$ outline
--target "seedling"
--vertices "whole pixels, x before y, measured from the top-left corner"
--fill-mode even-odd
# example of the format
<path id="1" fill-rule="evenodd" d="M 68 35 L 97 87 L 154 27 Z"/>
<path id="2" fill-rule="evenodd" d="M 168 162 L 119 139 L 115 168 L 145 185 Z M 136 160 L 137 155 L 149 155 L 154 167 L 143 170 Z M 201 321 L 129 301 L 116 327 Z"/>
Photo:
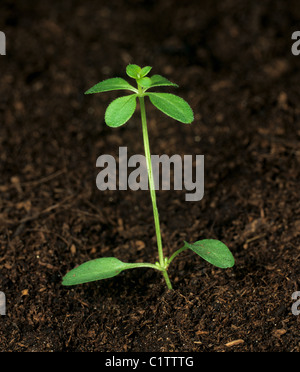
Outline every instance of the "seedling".
<path id="1" fill-rule="evenodd" d="M 169 258 L 164 256 L 161 234 L 159 217 L 156 200 L 156 195 L 151 160 L 145 105 L 145 98 L 147 97 L 153 105 L 165 114 L 176 120 L 185 124 L 191 124 L 194 120 L 193 111 L 187 102 L 174 94 L 149 92 L 149 89 L 166 86 L 173 87 L 179 87 L 167 79 L 159 75 L 155 75 L 150 78 L 147 76 L 152 69 L 149 65 L 143 68 L 132 64 L 127 66 L 126 72 L 128 76 L 136 80 L 137 89 L 122 78 L 114 78 L 108 79 L 97 84 L 87 91 L 86 94 L 91 94 L 117 90 L 128 90 L 132 92 L 131 94 L 114 100 L 108 107 L 105 114 L 105 121 L 107 125 L 114 128 L 119 127 L 127 122 L 135 112 L 138 99 L 140 104 L 141 118 L 145 155 L 147 166 L 150 193 L 152 202 L 155 227 L 159 261 L 154 264 L 150 263 L 125 263 L 114 257 L 108 257 L 92 260 L 85 263 L 72 270 L 64 276 L 62 285 L 70 286 L 110 278 L 116 276 L 125 270 L 137 268 L 149 268 L 157 270 L 161 272 L 169 289 L 173 289 L 168 274 L 168 269 L 173 260 L 182 252 L 189 249 L 194 252 L 214 266 L 221 268 L 229 268 L 233 266 L 235 262 L 233 256 L 227 246 L 219 240 L 211 239 L 200 240 L 193 243 L 184 242 L 183 247 L 174 252 Z"/>

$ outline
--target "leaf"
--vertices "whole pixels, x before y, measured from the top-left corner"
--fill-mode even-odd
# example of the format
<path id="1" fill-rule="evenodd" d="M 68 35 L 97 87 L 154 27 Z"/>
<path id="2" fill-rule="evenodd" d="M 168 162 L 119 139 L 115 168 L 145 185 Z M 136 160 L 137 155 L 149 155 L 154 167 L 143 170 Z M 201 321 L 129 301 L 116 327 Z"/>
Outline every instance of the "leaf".
<path id="1" fill-rule="evenodd" d="M 108 257 L 106 258 L 102 258 L 89 261 L 81 265 L 67 273 L 63 278 L 62 284 L 65 286 L 70 286 L 104 279 L 111 278 L 118 275 L 129 266 L 129 265 L 113 257 Z"/>
<path id="2" fill-rule="evenodd" d="M 113 127 L 118 127 L 126 123 L 132 116 L 135 111 L 136 107 L 136 94 L 132 95 L 121 97 L 113 101 L 108 107 L 105 114 L 105 121 L 108 126 Z"/>
<path id="3" fill-rule="evenodd" d="M 95 85 L 91 88 L 85 92 L 85 94 L 89 94 L 100 93 L 109 91 L 120 90 L 130 90 L 136 92 L 136 89 L 125 80 L 121 78 L 112 78 L 103 81 Z"/>
<path id="4" fill-rule="evenodd" d="M 221 268 L 229 268 L 234 266 L 235 262 L 233 255 L 225 244 L 218 240 L 210 239 L 205 239 L 196 242 L 192 244 L 185 242 L 185 246 L 193 251 L 205 260 L 215 266 Z"/>
<path id="5" fill-rule="evenodd" d="M 151 66 L 147 66 L 143 68 L 142 68 L 140 72 L 140 76 L 143 77 L 145 77 L 152 69 L 152 67 Z"/>
<path id="6" fill-rule="evenodd" d="M 187 102 L 181 98 L 175 95 L 167 93 L 147 93 L 153 105 L 155 106 L 161 111 L 167 115 L 181 122 L 186 124 L 190 124 L 194 119 L 193 111 Z"/>
<path id="7" fill-rule="evenodd" d="M 138 82 L 143 88 L 147 88 L 151 87 L 151 79 L 148 77 L 144 77 L 140 79 L 139 78 Z"/>
<path id="8" fill-rule="evenodd" d="M 141 77 L 140 72 L 141 74 L 141 70 L 142 70 L 140 66 L 133 64 L 131 64 L 127 66 L 126 71 L 127 75 L 132 78 L 137 79 Z"/>
<path id="9" fill-rule="evenodd" d="M 151 83 L 151 88 L 154 87 L 165 86 L 169 86 L 178 87 L 178 85 L 171 82 L 169 80 L 164 77 L 160 75 L 154 75 L 151 77 L 152 85 Z"/>

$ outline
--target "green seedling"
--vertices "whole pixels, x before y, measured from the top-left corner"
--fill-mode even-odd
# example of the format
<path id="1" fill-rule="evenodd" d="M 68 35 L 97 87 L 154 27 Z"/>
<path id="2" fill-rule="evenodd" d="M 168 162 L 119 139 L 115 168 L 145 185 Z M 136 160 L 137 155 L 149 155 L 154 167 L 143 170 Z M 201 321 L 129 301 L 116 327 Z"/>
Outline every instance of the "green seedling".
<path id="1" fill-rule="evenodd" d="M 167 79 L 159 75 L 155 75 L 150 78 L 147 76 L 152 69 L 149 65 L 143 68 L 132 64 L 126 68 L 127 75 L 135 80 L 137 84 L 137 89 L 122 78 L 114 78 L 108 79 L 97 84 L 87 91 L 86 94 L 91 94 L 117 90 L 127 90 L 132 92 L 131 94 L 114 100 L 108 107 L 105 114 L 105 121 L 107 125 L 114 128 L 119 127 L 127 122 L 135 112 L 138 100 L 140 105 L 142 130 L 149 182 L 149 188 L 152 202 L 157 244 L 159 261 L 154 264 L 150 263 L 125 263 L 116 258 L 112 257 L 101 258 L 89 261 L 79 266 L 72 270 L 64 276 L 62 285 L 70 286 L 114 277 L 125 270 L 139 268 L 149 268 L 154 269 L 162 273 L 168 288 L 173 289 L 168 274 L 168 269 L 173 260 L 182 252 L 186 250 L 191 250 L 214 266 L 225 269 L 234 266 L 235 262 L 233 256 L 227 246 L 219 240 L 211 239 L 200 240 L 193 243 L 184 242 L 183 247 L 174 252 L 169 258 L 164 256 L 161 234 L 159 216 L 156 200 L 156 195 L 151 160 L 146 114 L 145 101 L 147 97 L 153 105 L 165 114 L 176 120 L 185 124 L 191 124 L 194 120 L 193 111 L 187 102 L 181 98 L 173 94 L 167 93 L 158 93 L 149 91 L 149 89 L 166 86 L 173 87 L 179 87 Z"/>

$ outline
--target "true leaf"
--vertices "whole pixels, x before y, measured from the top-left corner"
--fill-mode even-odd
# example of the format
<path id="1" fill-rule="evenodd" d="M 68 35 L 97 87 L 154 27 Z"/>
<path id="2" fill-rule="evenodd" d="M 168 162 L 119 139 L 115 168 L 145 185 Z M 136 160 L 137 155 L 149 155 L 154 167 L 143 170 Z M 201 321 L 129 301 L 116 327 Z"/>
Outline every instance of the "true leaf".
<path id="1" fill-rule="evenodd" d="M 107 257 L 88 261 L 74 269 L 69 272 L 64 276 L 62 284 L 65 286 L 70 286 L 90 282 L 104 279 L 111 278 L 120 274 L 123 270 L 127 269 L 130 264 L 127 264 L 113 257 Z"/>
<path id="2" fill-rule="evenodd" d="M 121 78 L 112 78 L 103 81 L 95 85 L 91 88 L 85 92 L 85 94 L 89 94 L 100 93 L 109 91 L 120 90 L 130 90 L 136 92 L 136 89 L 125 80 Z"/>
<path id="3" fill-rule="evenodd" d="M 164 77 L 160 75 L 153 75 L 151 78 L 151 88 L 155 87 L 166 86 L 178 87 L 178 85 L 171 82 L 167 79 Z"/>
<path id="4" fill-rule="evenodd" d="M 141 74 L 141 70 L 142 70 L 140 66 L 133 64 L 131 64 L 127 66 L 126 71 L 127 75 L 132 78 L 137 79 L 141 77 L 140 72 Z"/>
<path id="5" fill-rule="evenodd" d="M 152 83 L 150 78 L 148 77 L 144 77 L 140 79 L 139 78 L 138 82 L 143 88 L 147 88 L 151 87 L 151 85 Z"/>
<path id="6" fill-rule="evenodd" d="M 132 95 L 121 97 L 113 101 L 108 107 L 105 114 L 105 121 L 108 126 L 113 127 L 118 127 L 126 123 L 132 116 L 135 111 L 136 107 L 136 94 Z"/>
<path id="7" fill-rule="evenodd" d="M 140 74 L 141 77 L 145 77 L 152 69 L 152 67 L 150 66 L 145 66 L 145 67 L 141 69 Z"/>
<path id="8" fill-rule="evenodd" d="M 185 242 L 185 246 L 193 251 L 205 260 L 215 266 L 221 268 L 229 268 L 234 266 L 235 262 L 233 255 L 225 244 L 218 240 L 212 239 L 205 239 L 196 242 L 192 244 Z"/>
<path id="9" fill-rule="evenodd" d="M 190 124 L 194 119 L 193 111 L 187 102 L 180 97 L 172 94 L 166 93 L 147 93 L 153 105 L 157 107 L 161 111 L 167 115 L 181 122 L 186 124 Z"/>

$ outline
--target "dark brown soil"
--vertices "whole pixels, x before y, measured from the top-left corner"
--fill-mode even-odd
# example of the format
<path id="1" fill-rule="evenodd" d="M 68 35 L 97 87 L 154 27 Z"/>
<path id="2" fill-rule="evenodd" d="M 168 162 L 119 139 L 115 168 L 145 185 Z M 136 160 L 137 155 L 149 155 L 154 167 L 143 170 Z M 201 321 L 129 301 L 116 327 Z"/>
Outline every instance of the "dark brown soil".
<path id="1" fill-rule="evenodd" d="M 300 351 L 300 318 L 291 313 L 292 293 L 300 289 L 300 146 L 300 69 L 300 58 L 291 54 L 291 34 L 299 27 L 300 7 L 297 1 L 192 0 L 188 1 L 114 0 L 105 1 L 87 0 L 41 1 L 1 0 L 0 26 L 7 36 L 7 55 L 0 57 L 1 80 L 0 89 L 0 221 L 0 288 L 7 296 L 7 314 L 0 321 L 0 351 L 137 351 L 161 352 L 242 351 Z M 226 270 L 216 269 L 191 252 L 184 252 L 169 269 L 175 291 L 168 291 L 160 274 L 150 270 L 131 270 L 109 280 L 68 288 L 61 286 L 62 276 L 73 267 L 88 260 L 104 256 L 114 256 L 126 262 L 156 262 L 157 255 L 151 203 L 148 192 L 118 191 L 99 192 L 96 187 L 96 158 L 102 154 L 118 155 L 119 146 L 127 146 L 130 154 L 143 154 L 142 136 L 138 114 L 126 125 L 118 129 L 105 127 L 103 116 L 107 105 L 119 92 L 84 97 L 83 92 L 99 81 L 114 76 L 123 76 L 127 63 L 153 66 L 153 73 L 160 73 L 180 85 L 178 92 L 194 108 L 196 120 L 191 126 L 179 124 L 148 105 L 150 140 L 153 154 L 205 154 L 205 198 L 199 202 L 184 202 L 185 191 L 158 191 L 158 199 L 165 253 L 169 255 L 186 240 L 193 241 L 203 238 L 217 238 L 228 244 L 236 259 L 236 267 Z"/>

